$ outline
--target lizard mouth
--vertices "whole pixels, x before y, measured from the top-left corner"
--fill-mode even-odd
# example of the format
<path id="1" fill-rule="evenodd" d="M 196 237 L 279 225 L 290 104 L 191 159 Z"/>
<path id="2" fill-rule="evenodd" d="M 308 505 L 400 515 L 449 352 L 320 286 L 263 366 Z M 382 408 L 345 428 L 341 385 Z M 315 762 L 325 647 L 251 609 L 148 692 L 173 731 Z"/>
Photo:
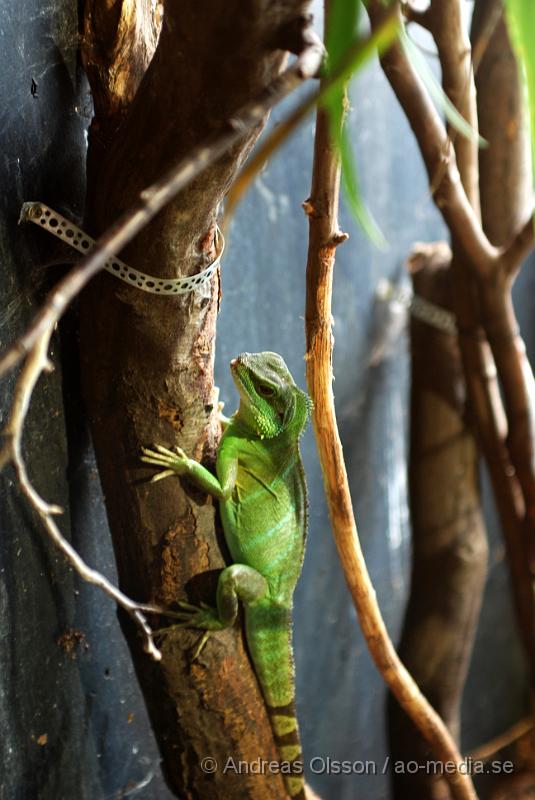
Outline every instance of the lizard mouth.
<path id="1" fill-rule="evenodd" d="M 231 361 L 230 365 L 232 377 L 240 395 L 252 405 L 256 404 L 259 394 L 258 390 L 255 386 L 254 377 L 254 372 L 248 362 L 249 353 L 244 353 Z"/>
<path id="2" fill-rule="evenodd" d="M 241 355 L 231 360 L 230 365 L 231 373 L 238 390 L 243 390 L 250 398 L 250 393 L 247 386 L 248 380 L 247 382 L 248 373 L 247 368 L 244 362 L 244 357 Z"/>

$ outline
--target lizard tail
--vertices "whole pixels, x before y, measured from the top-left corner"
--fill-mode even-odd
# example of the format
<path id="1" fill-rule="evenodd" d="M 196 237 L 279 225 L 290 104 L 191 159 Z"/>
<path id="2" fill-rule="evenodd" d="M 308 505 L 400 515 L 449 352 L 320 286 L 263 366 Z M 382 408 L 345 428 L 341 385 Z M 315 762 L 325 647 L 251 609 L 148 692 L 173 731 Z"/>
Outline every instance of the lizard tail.
<path id="1" fill-rule="evenodd" d="M 246 631 L 248 645 L 265 701 L 281 763 L 281 768 L 287 793 L 292 800 L 305 800 L 304 775 L 302 752 L 295 706 L 295 685 L 293 657 L 291 643 L 291 610 L 285 607 L 279 607 L 257 605 L 246 609 Z"/>
<path id="2" fill-rule="evenodd" d="M 283 775 L 287 793 L 294 800 L 305 800 L 305 785 L 303 771 L 302 753 L 295 707 L 295 701 L 291 702 L 283 706 L 267 706 L 268 713 L 281 760 L 284 764 Z"/>

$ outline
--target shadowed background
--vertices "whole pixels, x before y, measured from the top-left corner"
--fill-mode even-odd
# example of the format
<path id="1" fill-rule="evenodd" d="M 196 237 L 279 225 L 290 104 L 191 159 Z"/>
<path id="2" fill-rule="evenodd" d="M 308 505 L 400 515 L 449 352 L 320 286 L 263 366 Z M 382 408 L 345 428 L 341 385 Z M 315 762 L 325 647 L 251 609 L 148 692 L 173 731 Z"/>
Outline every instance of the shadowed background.
<path id="1" fill-rule="evenodd" d="M 159 800 L 169 797 L 158 771 L 158 757 L 112 604 L 94 589 L 80 585 L 57 557 L 16 491 L 11 470 L 1 476 L 0 598 L 3 646 L 0 651 L 0 798 L 101 799 L 125 796 Z M 408 588 L 410 547 L 406 480 L 408 363 L 406 330 L 400 315 L 376 302 L 374 293 L 381 278 L 407 283 L 402 265 L 413 242 L 444 236 L 442 225 L 429 200 L 426 178 L 409 128 L 379 69 L 375 65 L 353 86 L 350 122 L 359 159 L 363 192 L 389 244 L 386 252 L 377 251 L 356 228 L 343 208 L 340 223 L 351 239 L 338 250 L 334 294 L 336 402 L 360 533 L 378 598 L 392 636 L 398 637 Z M 81 217 L 84 191 L 85 130 L 90 121 L 91 101 L 77 59 L 76 4 L 60 0 L 44 6 L 36 0 L 9 0 L 0 7 L 0 181 L 3 190 L 0 211 L 0 343 L 3 348 L 22 329 L 50 281 L 59 274 L 57 265 L 40 266 L 58 258 L 57 245 L 31 227 L 16 227 L 21 202 L 41 199 L 72 218 Z M 304 572 L 296 594 L 295 629 L 298 705 L 306 760 L 321 772 L 323 759 L 373 760 L 381 774 L 386 753 L 385 691 L 366 652 L 331 538 L 311 431 L 302 440 L 310 494 L 310 533 Z M 223 268 L 223 295 L 218 331 L 216 377 L 228 413 L 237 401 L 227 364 L 237 352 L 269 349 L 282 353 L 300 386 L 305 384 L 303 314 L 307 227 L 300 205 L 309 192 L 313 129 L 310 119 L 261 174 L 233 221 Z M 69 369 L 63 384 L 60 370 L 42 380 L 35 395 L 25 440 L 31 474 L 43 496 L 68 508 L 64 526 L 87 561 L 113 578 L 113 556 L 95 467 L 80 402 L 71 346 L 72 315 L 54 346 L 55 363 L 61 346 Z M 463 750 L 500 733 L 523 714 L 527 699 L 524 664 L 512 616 L 504 554 L 490 500 L 487 504 L 491 550 L 484 606 L 463 709 Z M 308 775 L 323 798 L 388 799 L 388 775 Z M 533 276 L 527 268 L 518 281 L 516 293 L 524 337 L 533 351 Z M 12 383 L 7 379 L 0 388 L 0 420 L 5 420 Z M 85 637 L 73 655 L 66 652 L 76 630 Z M 272 114 L 271 126 L 283 117 L 283 107 Z"/>

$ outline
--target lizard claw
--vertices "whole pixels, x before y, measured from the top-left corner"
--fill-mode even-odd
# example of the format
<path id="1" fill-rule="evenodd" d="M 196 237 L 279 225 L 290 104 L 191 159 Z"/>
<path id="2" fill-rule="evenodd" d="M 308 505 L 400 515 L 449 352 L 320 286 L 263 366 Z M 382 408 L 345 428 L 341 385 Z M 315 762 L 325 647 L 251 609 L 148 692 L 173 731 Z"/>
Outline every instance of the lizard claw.
<path id="1" fill-rule="evenodd" d="M 199 606 L 194 605 L 189 603 L 185 601 L 179 600 L 178 602 L 177 600 L 177 605 L 181 608 L 186 610 L 190 612 L 195 612 L 199 611 Z M 201 608 L 203 604 L 201 602 Z"/>
<path id="2" fill-rule="evenodd" d="M 202 629 L 203 633 L 192 655 L 191 660 L 193 662 L 197 660 L 201 654 L 211 633 L 216 630 L 224 629 L 225 625 L 219 620 L 217 610 L 202 602 L 197 606 L 184 601 L 180 600 L 176 602 L 182 610 L 170 612 L 170 616 L 174 619 L 181 620 L 169 626 L 155 631 L 155 635 L 160 636 L 165 636 L 175 629 L 180 629 L 192 627 Z"/>
<path id="3" fill-rule="evenodd" d="M 226 626 L 220 620 L 216 609 L 202 602 L 198 606 L 182 601 L 178 601 L 178 604 L 183 611 L 176 612 L 176 617 L 182 620 L 179 624 L 184 627 L 193 627 L 202 629 L 206 631 L 220 630 Z"/>
<path id="4" fill-rule="evenodd" d="M 177 459 L 177 454 L 179 458 L 187 458 L 184 452 L 179 446 L 174 446 L 174 450 L 170 449 L 156 443 L 155 447 L 156 451 L 160 454 L 165 458 L 172 461 Z"/>
<path id="5" fill-rule="evenodd" d="M 175 474 L 173 470 L 169 469 L 167 469 L 158 473 L 151 478 L 149 482 L 154 483 L 166 477 L 171 476 Z M 146 459 L 141 459 L 144 460 Z"/>
<path id="6" fill-rule="evenodd" d="M 184 452 L 180 447 L 175 447 L 174 451 L 167 448 L 161 445 L 155 444 L 154 449 L 143 447 L 141 448 L 142 452 L 141 461 L 151 465 L 163 467 L 164 470 L 152 477 L 151 482 L 155 482 L 171 475 L 175 474 L 182 475 L 186 469 L 188 458 Z"/>
<path id="7" fill-rule="evenodd" d="M 205 630 L 199 640 L 191 659 L 193 662 L 197 660 L 201 654 L 207 642 L 211 632 L 209 630 Z"/>

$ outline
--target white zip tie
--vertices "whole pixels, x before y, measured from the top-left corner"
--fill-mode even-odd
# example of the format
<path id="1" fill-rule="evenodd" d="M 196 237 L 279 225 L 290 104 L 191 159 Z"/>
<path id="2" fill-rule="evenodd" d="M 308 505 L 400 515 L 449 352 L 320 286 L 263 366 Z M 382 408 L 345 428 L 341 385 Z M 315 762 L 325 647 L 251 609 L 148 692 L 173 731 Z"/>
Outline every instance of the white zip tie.
<path id="1" fill-rule="evenodd" d="M 218 226 L 216 233 L 219 250 L 215 260 L 201 272 L 191 276 L 172 279 L 161 279 L 144 273 L 129 266 L 118 258 L 112 257 L 106 261 L 103 268 L 111 274 L 137 288 L 150 293 L 166 295 L 185 294 L 199 289 L 210 280 L 219 265 L 225 244 L 223 235 Z M 68 244 L 82 254 L 88 254 L 93 248 L 96 241 L 67 219 L 43 203 L 37 202 L 25 202 L 22 207 L 19 222 L 30 221 L 43 228 Z"/>
<path id="2" fill-rule="evenodd" d="M 430 302 L 418 295 L 414 294 L 409 287 L 397 287 L 386 279 L 380 281 L 376 293 L 378 298 L 383 301 L 390 302 L 396 302 L 408 310 L 413 317 L 435 328 L 451 335 L 456 335 L 458 331 L 455 315 L 445 309 Z"/>

